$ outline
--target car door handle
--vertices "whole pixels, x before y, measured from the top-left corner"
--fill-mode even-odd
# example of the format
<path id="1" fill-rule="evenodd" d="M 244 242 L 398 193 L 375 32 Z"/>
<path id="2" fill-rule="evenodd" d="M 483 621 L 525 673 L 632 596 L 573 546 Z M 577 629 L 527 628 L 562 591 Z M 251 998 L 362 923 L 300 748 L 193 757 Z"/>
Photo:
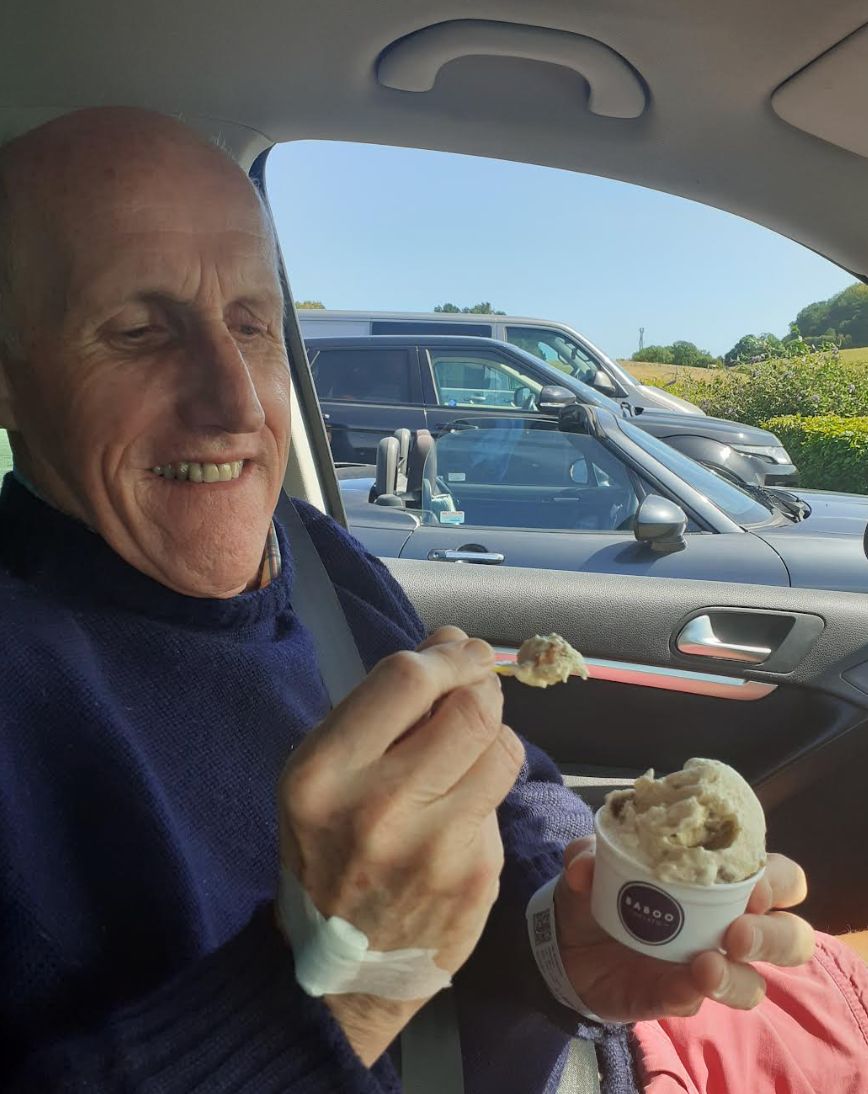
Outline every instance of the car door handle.
<path id="1" fill-rule="evenodd" d="M 426 557 L 431 561 L 481 564 L 486 565 L 497 565 L 504 562 L 505 557 L 502 553 L 492 552 L 480 552 L 464 550 L 442 549 L 431 549 Z"/>
<path id="2" fill-rule="evenodd" d="M 700 615 L 690 620 L 678 635 L 676 646 L 680 653 L 693 656 L 711 657 L 751 664 L 758 664 L 767 660 L 773 652 L 771 648 L 764 646 L 735 643 L 723 640 L 716 635 L 712 619 L 707 615 Z"/>

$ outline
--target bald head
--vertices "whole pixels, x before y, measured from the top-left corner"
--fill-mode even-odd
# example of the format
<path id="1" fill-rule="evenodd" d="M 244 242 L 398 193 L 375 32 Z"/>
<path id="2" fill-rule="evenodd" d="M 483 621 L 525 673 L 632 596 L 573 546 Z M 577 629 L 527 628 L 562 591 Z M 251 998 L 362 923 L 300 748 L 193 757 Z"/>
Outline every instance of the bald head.
<path id="1" fill-rule="evenodd" d="M 42 125 L 0 148 L 0 348 L 19 356 L 23 351 L 27 325 L 35 321 L 34 304 L 44 296 L 56 307 L 62 294 L 69 245 L 99 221 L 114 217 L 120 209 L 133 216 L 138 202 L 161 199 L 176 206 L 186 201 L 197 208 L 207 204 L 217 208 L 239 202 L 257 210 L 264 234 L 271 238 L 271 226 L 256 189 L 239 166 L 223 152 L 175 119 L 136 108 L 92 108 L 68 114 Z"/>

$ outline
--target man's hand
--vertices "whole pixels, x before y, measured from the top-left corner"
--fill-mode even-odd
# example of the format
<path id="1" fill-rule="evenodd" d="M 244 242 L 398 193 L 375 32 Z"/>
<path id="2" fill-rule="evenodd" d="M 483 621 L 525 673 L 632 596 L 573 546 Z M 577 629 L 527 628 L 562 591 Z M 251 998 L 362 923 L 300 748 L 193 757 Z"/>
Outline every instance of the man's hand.
<path id="1" fill-rule="evenodd" d="M 437 950 L 436 964 L 453 974 L 474 950 L 498 891 L 504 853 L 494 811 L 513 786 L 525 756 L 520 740 L 502 721 L 502 696 L 490 646 L 454 628 L 442 628 L 415 652 L 402 652 L 386 659 L 305 740 L 286 765 L 279 790 L 282 863 L 295 873 L 323 916 L 339 915 L 366 934 L 374 951 L 419 947 Z M 398 1003 L 366 996 L 342 995 L 325 998 L 359 1056 L 369 1065 L 378 1057 L 425 1001 Z"/>
<path id="2" fill-rule="evenodd" d="M 590 909 L 594 839 L 573 841 L 564 852 L 565 867 L 554 895 L 560 953 L 572 985 L 590 1010 L 609 1022 L 626 1022 L 695 1014 L 707 997 L 734 1008 L 751 1009 L 765 997 L 765 981 L 750 962 L 760 961 L 782 966 L 795 966 L 809 961 L 814 949 L 813 931 L 807 922 L 783 910 L 803 902 L 807 892 L 805 874 L 797 864 L 780 855 L 769 854 L 766 872 L 753 891 L 745 914 L 730 924 L 724 939 L 725 955 L 713 950 L 700 954 L 688 965 L 671 964 L 634 951 L 609 937 L 591 918 Z"/>

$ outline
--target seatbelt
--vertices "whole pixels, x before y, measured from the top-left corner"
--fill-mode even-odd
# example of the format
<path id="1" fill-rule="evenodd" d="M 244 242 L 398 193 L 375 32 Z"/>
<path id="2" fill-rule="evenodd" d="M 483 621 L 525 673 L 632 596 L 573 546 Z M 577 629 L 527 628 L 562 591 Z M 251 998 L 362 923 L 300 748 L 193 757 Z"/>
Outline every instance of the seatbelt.
<path id="1" fill-rule="evenodd" d="M 334 586 L 292 500 L 282 490 L 275 513 L 284 527 L 291 548 L 294 566 L 292 607 L 313 638 L 320 672 L 333 708 L 365 678 L 366 671 Z M 447 989 L 434 996 L 413 1018 L 401 1035 L 401 1060 L 402 1084 L 405 1094 L 463 1094 L 464 1086 L 461 1046 L 453 990 Z"/>
<path id="2" fill-rule="evenodd" d="M 333 707 L 364 679 L 366 671 L 334 586 L 310 537 L 292 501 L 282 490 L 276 513 L 284 528 L 291 548 L 294 565 L 292 600 L 294 610 L 313 638 L 320 672 Z M 449 989 L 435 995 L 411 1021 L 401 1035 L 401 1061 L 402 1083 L 405 1094 L 463 1094 L 464 1084 L 460 1037 L 453 990 Z M 565 1066 L 555 1094 L 599 1094 L 600 1088 L 597 1059 L 593 1042 L 574 1038 L 570 1043 Z"/>

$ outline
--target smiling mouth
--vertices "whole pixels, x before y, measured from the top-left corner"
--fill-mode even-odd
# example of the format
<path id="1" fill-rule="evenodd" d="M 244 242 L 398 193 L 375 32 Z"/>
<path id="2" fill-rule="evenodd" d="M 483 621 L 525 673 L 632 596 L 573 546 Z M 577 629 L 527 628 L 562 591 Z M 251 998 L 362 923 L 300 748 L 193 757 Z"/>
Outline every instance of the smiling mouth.
<path id="1" fill-rule="evenodd" d="M 156 466 L 151 469 L 153 473 L 161 478 L 198 484 L 209 484 L 221 482 L 228 482 L 239 478 L 246 462 L 244 459 L 227 463 L 204 463 L 192 461 L 182 461 L 160 466 Z"/>

